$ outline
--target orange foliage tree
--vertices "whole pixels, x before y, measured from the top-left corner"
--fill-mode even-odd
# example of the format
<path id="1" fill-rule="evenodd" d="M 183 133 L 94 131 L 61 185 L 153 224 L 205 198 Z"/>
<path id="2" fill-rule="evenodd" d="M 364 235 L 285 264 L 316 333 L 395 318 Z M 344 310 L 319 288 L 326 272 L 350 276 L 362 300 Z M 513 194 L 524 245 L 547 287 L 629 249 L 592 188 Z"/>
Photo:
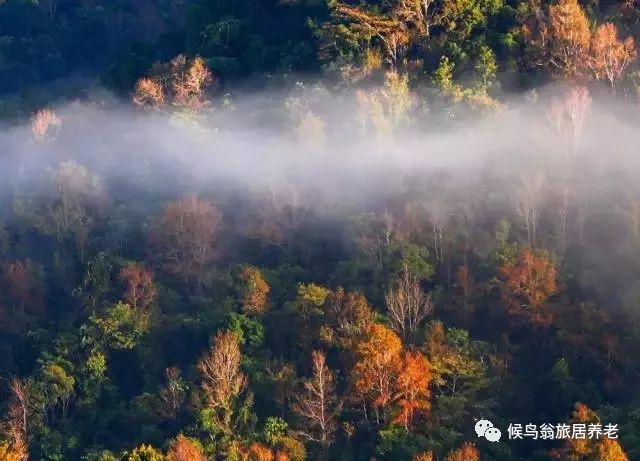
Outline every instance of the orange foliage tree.
<path id="1" fill-rule="evenodd" d="M 571 79 L 583 77 L 589 50 L 591 35 L 587 16 L 577 0 L 561 0 L 558 2 L 550 5 L 546 8 L 537 7 L 531 17 L 523 26 L 523 34 L 530 48 L 533 52 L 533 57 L 537 64 L 547 68 L 557 76 Z"/>
<path id="2" fill-rule="evenodd" d="M 136 83 L 132 100 L 136 106 L 146 109 L 158 109 L 164 105 L 166 98 L 165 91 L 161 82 L 151 78 L 144 77 L 139 79 Z"/>
<path id="3" fill-rule="evenodd" d="M 413 461 L 433 461 L 434 459 L 433 452 L 429 451 L 425 452 L 424 452 L 417 454 L 413 457 Z"/>
<path id="4" fill-rule="evenodd" d="M 537 254 L 528 247 L 521 251 L 516 264 L 503 266 L 498 269 L 499 274 L 503 281 L 502 286 L 502 296 L 510 312 L 520 313 L 524 310 L 538 310 L 545 304 L 549 297 L 557 292 L 556 271 L 554 264 L 547 256 Z"/>
<path id="5" fill-rule="evenodd" d="M 258 442 L 254 442 L 245 449 L 240 450 L 239 455 L 239 459 L 242 461 L 288 461 L 292 459 L 286 451 L 279 449 L 273 449 Z"/>
<path id="6" fill-rule="evenodd" d="M 275 456 L 272 449 L 261 444 L 256 442 L 250 445 L 247 450 L 247 455 L 246 459 L 249 461 L 273 461 Z"/>
<path id="7" fill-rule="evenodd" d="M 5 442 L 6 443 L 0 443 L 0 461 L 25 461 L 24 455 L 18 452 L 11 447 L 11 445 Z"/>
<path id="8" fill-rule="evenodd" d="M 575 424 L 596 424 L 600 423 L 600 418 L 595 412 L 585 405 L 579 402 L 575 404 L 571 422 Z M 594 453 L 596 449 L 595 443 L 589 439 L 579 439 L 568 439 L 567 446 L 572 455 L 575 455 L 579 457 L 585 457 Z"/>
<path id="9" fill-rule="evenodd" d="M 365 331 L 365 339 L 356 345 L 356 351 L 357 361 L 351 373 L 351 379 L 355 393 L 362 398 L 371 403 L 376 413 L 377 422 L 384 417 L 384 412 L 393 399 L 395 380 L 401 369 L 402 365 L 401 355 L 402 345 L 400 338 L 392 331 L 386 327 L 377 323 L 371 323 Z"/>
<path id="10" fill-rule="evenodd" d="M 135 308 L 147 309 L 154 300 L 156 295 L 156 291 L 153 282 L 153 276 L 151 272 L 136 264 L 129 264 L 120 271 L 120 278 L 125 284 L 125 292 L 123 298 L 126 303 Z"/>
<path id="11" fill-rule="evenodd" d="M 573 438 L 567 439 L 564 446 L 560 449 L 552 450 L 551 454 L 554 458 L 572 461 L 579 461 L 585 459 L 592 459 L 598 461 L 629 461 L 617 440 L 610 439 L 606 436 L 599 439 L 595 439 L 587 437 L 583 439 Z M 583 424 L 587 428 L 592 424 L 600 424 L 600 419 L 598 414 L 582 403 L 579 402 L 575 404 L 571 420 L 571 424 Z"/>
<path id="12" fill-rule="evenodd" d="M 180 434 L 172 443 L 167 453 L 166 460 L 169 461 L 207 461 L 207 458 L 201 445 L 196 441 Z"/>
<path id="13" fill-rule="evenodd" d="M 539 66 L 546 67 L 556 76 L 568 79 L 583 79 L 590 73 L 598 80 L 606 80 L 612 88 L 636 56 L 635 44 L 633 38 L 629 37 L 623 40 L 618 37 L 618 31 L 615 25 L 611 23 L 602 24 L 592 33 L 584 10 L 577 0 L 560 0 L 545 7 L 536 6 L 532 14 L 523 26 L 523 34 L 532 53 L 534 60 Z"/>
<path id="14" fill-rule="evenodd" d="M 629 459 L 624 452 L 618 441 L 606 438 L 604 438 L 599 442 L 597 449 L 597 457 L 598 461 L 628 461 Z"/>
<path id="15" fill-rule="evenodd" d="M 480 453 L 473 443 L 466 442 L 459 448 L 451 451 L 446 455 L 445 461 L 480 461 Z"/>
<path id="16" fill-rule="evenodd" d="M 431 382 L 432 376 L 429 363 L 426 358 L 422 353 L 415 351 L 409 351 L 404 353 L 403 360 L 403 366 L 401 371 L 397 378 L 395 397 L 400 410 L 394 421 L 401 423 L 407 430 L 411 429 L 416 412 L 425 412 L 429 410 L 430 406 L 430 395 L 429 386 Z"/>
<path id="17" fill-rule="evenodd" d="M 355 346 L 356 362 L 351 372 L 351 381 L 355 394 L 373 407 L 378 424 L 386 422 L 386 417 L 392 409 L 397 414 L 393 422 L 403 424 L 409 431 L 416 412 L 426 412 L 429 408 L 429 386 L 431 379 L 430 367 L 425 357 L 420 352 L 405 352 L 400 339 L 393 331 L 380 324 L 371 323 L 365 331 L 365 338 Z"/>
<path id="18" fill-rule="evenodd" d="M 606 23 L 601 25 L 595 30 L 591 44 L 591 50 L 589 64 L 596 79 L 608 81 L 609 85 L 613 88 L 631 62 L 635 59 L 636 55 L 635 43 L 633 38 L 629 37 L 624 40 L 618 39 L 618 31 L 615 25 L 611 23 Z"/>
<path id="19" fill-rule="evenodd" d="M 258 442 L 254 442 L 245 449 L 241 450 L 239 454 L 241 461 L 289 461 L 290 457 L 285 451 L 272 449 Z"/>

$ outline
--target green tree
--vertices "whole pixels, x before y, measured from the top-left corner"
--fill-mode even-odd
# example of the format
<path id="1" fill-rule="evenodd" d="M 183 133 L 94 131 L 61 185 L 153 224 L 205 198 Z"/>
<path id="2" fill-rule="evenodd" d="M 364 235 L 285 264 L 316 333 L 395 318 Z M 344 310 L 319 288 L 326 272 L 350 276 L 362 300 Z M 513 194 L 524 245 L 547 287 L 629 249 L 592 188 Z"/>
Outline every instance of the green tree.
<path id="1" fill-rule="evenodd" d="M 85 327 L 83 340 L 85 344 L 93 344 L 99 347 L 106 347 L 117 350 L 122 350 L 131 349 L 135 347 L 139 338 L 147 332 L 149 328 L 149 313 L 139 311 L 122 302 L 119 302 L 114 305 L 108 307 L 102 315 L 93 315 L 89 318 L 89 322 Z"/>

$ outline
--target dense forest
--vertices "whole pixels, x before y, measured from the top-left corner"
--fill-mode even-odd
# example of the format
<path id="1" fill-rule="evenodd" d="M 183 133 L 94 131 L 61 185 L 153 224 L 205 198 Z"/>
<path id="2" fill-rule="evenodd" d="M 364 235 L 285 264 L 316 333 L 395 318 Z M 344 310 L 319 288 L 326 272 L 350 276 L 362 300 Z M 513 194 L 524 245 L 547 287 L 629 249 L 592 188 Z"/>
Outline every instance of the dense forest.
<path id="1" fill-rule="evenodd" d="M 640 32 L 640 6 L 629 0 L 0 0 L 0 460 L 181 461 L 391 460 L 432 461 L 527 460 L 620 461 L 640 459 L 640 203 L 638 132 L 633 121 L 640 115 L 640 73 L 635 44 Z M 475 433 L 479 420 L 489 420 L 502 433 L 499 443 Z M 583 427 L 583 436 L 562 433 L 560 426 Z"/>

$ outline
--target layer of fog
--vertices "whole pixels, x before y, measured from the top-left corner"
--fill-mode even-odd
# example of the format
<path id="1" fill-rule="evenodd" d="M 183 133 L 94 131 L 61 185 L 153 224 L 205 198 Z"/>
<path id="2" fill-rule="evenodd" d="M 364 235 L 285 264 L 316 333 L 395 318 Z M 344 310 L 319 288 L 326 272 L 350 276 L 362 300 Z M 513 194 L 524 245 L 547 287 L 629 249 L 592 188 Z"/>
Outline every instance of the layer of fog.
<path id="1" fill-rule="evenodd" d="M 548 119 L 546 102 L 531 103 L 520 99 L 491 115 L 465 115 L 465 122 L 448 121 L 436 114 L 419 118 L 384 137 L 377 136 L 367 112 L 350 96 L 308 96 L 297 94 L 298 99 L 315 101 L 304 108 L 324 120 L 322 143 L 294 132 L 302 113 L 285 109 L 280 98 L 266 96 L 236 101 L 232 108 L 210 108 L 201 117 L 137 110 L 124 104 L 110 104 L 105 107 L 77 103 L 55 109 L 62 122 L 54 138 L 44 143 L 35 142 L 29 123 L 0 132 L 0 194 L 8 194 L 17 190 L 26 191 L 61 161 L 73 159 L 103 179 L 116 199 L 127 190 L 173 196 L 225 187 L 260 193 L 284 186 L 296 189 L 308 200 L 335 203 L 344 206 L 373 201 L 402 186 L 407 177 L 437 175 L 471 185 L 481 176 L 518 179 L 535 171 L 543 171 L 550 177 L 561 167 L 564 154 L 561 136 Z M 621 119 L 630 109 L 591 101 L 577 138 L 576 154 L 594 175 L 632 175 L 640 167 L 635 146 L 638 130 Z"/>

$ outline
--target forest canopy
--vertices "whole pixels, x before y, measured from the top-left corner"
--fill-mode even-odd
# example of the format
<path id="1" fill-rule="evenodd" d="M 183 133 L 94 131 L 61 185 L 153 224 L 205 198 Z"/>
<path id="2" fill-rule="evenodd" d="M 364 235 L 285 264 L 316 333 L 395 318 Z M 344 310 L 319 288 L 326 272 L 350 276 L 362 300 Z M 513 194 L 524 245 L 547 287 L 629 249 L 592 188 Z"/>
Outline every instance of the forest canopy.
<path id="1" fill-rule="evenodd" d="M 636 143 L 640 80 L 636 48 L 638 13 L 635 3 L 514 0 L 253 0 L 145 1 L 0 0 L 0 391 L 0 461 L 55 460 L 113 461 L 492 460 L 566 460 L 619 461 L 640 458 L 639 346 L 640 342 L 640 194 Z M 531 423 L 539 427 L 567 425 L 610 428 L 598 437 L 531 437 Z M 486 419 L 503 432 L 500 443 L 476 435 L 475 424 Z M 525 436 L 512 437 L 520 424 Z"/>

